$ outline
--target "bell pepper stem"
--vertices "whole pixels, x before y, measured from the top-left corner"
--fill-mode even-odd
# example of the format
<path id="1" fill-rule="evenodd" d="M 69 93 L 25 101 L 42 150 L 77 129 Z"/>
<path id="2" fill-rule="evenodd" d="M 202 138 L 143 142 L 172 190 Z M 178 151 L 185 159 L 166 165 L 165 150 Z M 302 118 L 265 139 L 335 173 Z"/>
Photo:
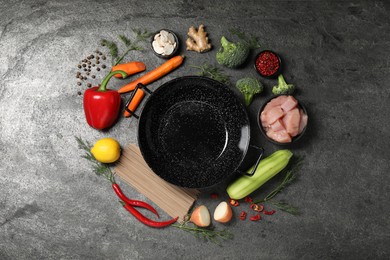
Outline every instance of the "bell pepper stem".
<path id="1" fill-rule="evenodd" d="M 115 70 L 117 71 L 113 71 L 108 74 L 103 80 L 100 86 L 97 91 L 101 92 L 105 92 L 106 90 L 106 86 L 109 81 L 113 75 L 117 74 L 121 74 L 122 76 L 122 78 L 126 78 L 128 75 L 127 73 L 121 70 Z"/>

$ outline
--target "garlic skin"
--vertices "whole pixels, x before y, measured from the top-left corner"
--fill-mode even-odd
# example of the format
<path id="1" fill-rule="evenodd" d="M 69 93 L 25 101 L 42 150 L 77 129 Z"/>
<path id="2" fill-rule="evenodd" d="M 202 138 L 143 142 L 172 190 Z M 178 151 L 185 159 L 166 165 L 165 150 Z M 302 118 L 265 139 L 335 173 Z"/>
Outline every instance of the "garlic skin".
<path id="1" fill-rule="evenodd" d="M 167 31 L 163 30 L 162 30 L 154 36 L 154 41 L 153 39 L 152 46 L 153 48 L 156 53 L 164 56 L 168 56 L 172 54 L 174 51 L 177 45 L 177 43 L 173 34 Z"/>

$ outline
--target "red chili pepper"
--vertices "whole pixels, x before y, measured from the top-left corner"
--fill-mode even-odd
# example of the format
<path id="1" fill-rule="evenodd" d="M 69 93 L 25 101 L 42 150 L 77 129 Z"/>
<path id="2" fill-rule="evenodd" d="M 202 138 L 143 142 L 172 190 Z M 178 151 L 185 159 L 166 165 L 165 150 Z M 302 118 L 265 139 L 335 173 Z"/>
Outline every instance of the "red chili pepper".
<path id="1" fill-rule="evenodd" d="M 152 206 L 145 202 L 137 200 L 132 200 L 127 197 L 122 191 L 118 184 L 117 183 L 113 183 L 112 186 L 113 189 L 117 195 L 121 200 L 127 204 L 132 205 L 130 206 L 140 207 L 144 208 L 152 212 L 159 218 L 159 214 L 157 212 Z"/>
<path id="2" fill-rule="evenodd" d="M 246 197 L 245 198 L 245 202 L 252 203 L 253 201 L 254 200 L 250 197 L 248 196 Z"/>
<path id="3" fill-rule="evenodd" d="M 256 215 L 250 217 L 251 222 L 252 221 L 256 221 L 261 220 L 261 218 L 260 214 L 256 214 Z"/>
<path id="4" fill-rule="evenodd" d="M 220 197 L 219 196 L 217 193 L 213 193 L 210 195 L 212 199 L 216 199 Z"/>
<path id="5" fill-rule="evenodd" d="M 230 205 L 234 206 L 235 207 L 239 206 L 239 202 L 237 200 L 231 199 L 229 201 Z"/>
<path id="6" fill-rule="evenodd" d="M 253 204 L 255 203 L 251 204 L 250 208 L 255 211 L 259 212 L 263 211 L 264 207 L 263 205 L 259 204 Z"/>
<path id="7" fill-rule="evenodd" d="M 93 87 L 85 91 L 83 100 L 84 110 L 87 122 L 90 126 L 94 128 L 99 130 L 107 128 L 113 125 L 116 121 L 119 114 L 120 105 L 121 101 L 120 94 L 115 90 L 107 89 L 106 86 L 111 77 L 116 74 L 121 74 L 124 79 L 128 75 L 123 71 L 118 71 L 113 72 L 109 73 L 103 80 L 100 87 Z"/>
<path id="8" fill-rule="evenodd" d="M 273 210 L 270 210 L 272 211 L 264 211 L 264 214 L 267 215 L 272 215 L 277 211 Z"/>
<path id="9" fill-rule="evenodd" d="M 240 220 L 245 220 L 247 215 L 248 214 L 244 211 L 243 210 L 239 216 Z"/>
<path id="10" fill-rule="evenodd" d="M 128 211 L 141 222 L 146 225 L 151 227 L 158 228 L 162 228 L 170 225 L 174 223 L 178 220 L 178 217 L 172 219 L 168 221 L 161 222 L 157 222 L 150 219 L 141 214 L 139 211 L 132 206 L 123 202 L 121 202 L 125 209 Z"/>

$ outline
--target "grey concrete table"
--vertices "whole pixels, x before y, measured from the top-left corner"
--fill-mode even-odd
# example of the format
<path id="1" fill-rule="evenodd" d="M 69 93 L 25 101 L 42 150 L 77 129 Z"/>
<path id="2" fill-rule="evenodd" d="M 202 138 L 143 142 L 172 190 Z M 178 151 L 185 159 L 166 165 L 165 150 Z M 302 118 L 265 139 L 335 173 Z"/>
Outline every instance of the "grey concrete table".
<path id="1" fill-rule="evenodd" d="M 210 1 L 79 1 L 3 1 L 0 9 L 0 259 L 260 259 L 385 259 L 390 257 L 389 216 L 390 102 L 390 4 L 386 1 Z M 302 213 L 299 217 L 280 212 L 257 223 L 236 220 L 226 227 L 235 237 L 219 246 L 198 240 L 191 235 L 175 228 L 160 230 L 145 227 L 123 210 L 107 182 L 92 173 L 90 164 L 81 158 L 74 136 L 79 136 L 92 142 L 102 137 L 115 137 L 123 146 L 136 140 L 137 120 L 120 120 L 116 126 L 106 132 L 95 131 L 86 124 L 82 107 L 82 96 L 77 93 L 87 88 L 76 84 L 77 63 L 98 48 L 101 37 L 112 40 L 121 34 L 133 37 L 131 27 L 152 31 L 162 28 L 173 29 L 184 41 L 188 26 L 204 23 L 216 48 L 211 52 L 202 55 L 181 50 L 187 56 L 186 65 L 150 86 L 154 90 L 162 83 L 179 76 L 197 73 L 190 65 L 215 62 L 214 57 L 222 35 L 229 36 L 228 28 L 236 27 L 259 36 L 263 49 L 273 49 L 283 56 L 286 65 L 285 74 L 287 80 L 297 85 L 299 98 L 306 103 L 310 116 L 310 127 L 302 142 L 292 148 L 293 152 L 306 158 L 299 180 L 277 197 L 301 208 Z M 267 89 L 266 93 L 256 98 L 249 108 L 251 118 L 253 142 L 263 145 L 268 154 L 280 148 L 268 143 L 261 137 L 256 125 L 256 112 L 270 94 L 270 90 L 275 81 L 261 79 Z M 147 51 L 130 53 L 124 60 L 143 60 L 150 69 L 163 62 L 145 47 Z M 239 70 L 224 69 L 231 77 L 232 84 L 242 76 L 258 76 L 251 65 Z M 198 201 L 213 209 L 217 203 L 205 192 Z M 130 187 L 126 187 L 125 192 L 135 199 L 146 199 Z M 109 86 L 118 89 L 122 83 L 113 80 Z M 97 84 L 103 78 L 101 72 L 92 83 Z M 223 186 L 216 190 L 226 199 Z M 254 195 L 260 198 L 265 192 L 260 191 Z"/>

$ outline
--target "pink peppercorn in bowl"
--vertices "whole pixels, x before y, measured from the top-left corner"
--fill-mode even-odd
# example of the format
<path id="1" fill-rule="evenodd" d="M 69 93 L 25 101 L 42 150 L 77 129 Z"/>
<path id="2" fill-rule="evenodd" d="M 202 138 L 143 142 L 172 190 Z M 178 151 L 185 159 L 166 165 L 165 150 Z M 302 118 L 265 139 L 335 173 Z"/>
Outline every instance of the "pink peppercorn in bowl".
<path id="1" fill-rule="evenodd" d="M 263 77 L 270 78 L 274 78 L 278 76 L 281 72 L 282 68 L 282 61 L 279 55 L 276 53 L 272 51 L 268 50 L 263 50 L 265 51 L 260 52 L 256 57 L 254 66 L 257 72 Z"/>

